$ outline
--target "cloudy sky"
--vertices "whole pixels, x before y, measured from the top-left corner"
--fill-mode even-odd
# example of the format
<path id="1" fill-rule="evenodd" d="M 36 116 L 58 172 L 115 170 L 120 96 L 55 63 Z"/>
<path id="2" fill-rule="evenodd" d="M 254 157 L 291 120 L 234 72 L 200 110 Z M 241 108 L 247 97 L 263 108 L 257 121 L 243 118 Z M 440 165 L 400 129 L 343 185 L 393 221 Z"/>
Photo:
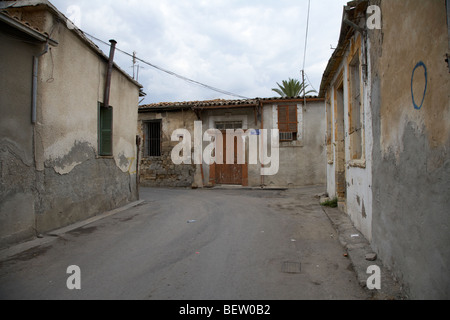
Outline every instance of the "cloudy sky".
<path id="1" fill-rule="evenodd" d="M 300 79 L 304 56 L 308 0 L 105 0 L 101 1 L 83 0 L 74 1 L 64 0 L 50 0 L 60 11 L 73 20 L 80 29 L 104 41 L 115 38 L 118 49 L 131 53 L 136 52 L 137 57 L 176 74 L 225 91 L 249 98 L 278 96 L 271 89 L 277 87 L 276 83 L 289 78 Z M 318 90 L 323 72 L 338 40 L 343 8 L 347 0 L 311 0 L 309 29 L 305 65 L 305 71 L 311 87 Z M 142 104 L 167 101 L 182 101 L 236 98 L 181 80 L 139 61 L 139 80 L 147 95 Z M 115 58 L 116 64 L 133 76 L 132 58 L 117 51 Z M 108 55 L 109 47 L 94 41 Z"/>

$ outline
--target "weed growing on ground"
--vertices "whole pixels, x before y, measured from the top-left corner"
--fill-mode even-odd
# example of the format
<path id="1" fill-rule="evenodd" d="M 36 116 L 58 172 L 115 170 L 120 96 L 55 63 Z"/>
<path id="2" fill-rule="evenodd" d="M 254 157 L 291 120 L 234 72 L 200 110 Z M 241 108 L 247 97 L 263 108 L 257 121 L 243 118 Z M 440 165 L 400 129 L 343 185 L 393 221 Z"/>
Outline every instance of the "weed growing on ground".
<path id="1" fill-rule="evenodd" d="M 338 199 L 336 198 L 332 198 L 334 199 L 330 199 L 325 201 L 320 204 L 323 206 L 328 206 L 326 207 L 336 208 L 338 205 Z"/>

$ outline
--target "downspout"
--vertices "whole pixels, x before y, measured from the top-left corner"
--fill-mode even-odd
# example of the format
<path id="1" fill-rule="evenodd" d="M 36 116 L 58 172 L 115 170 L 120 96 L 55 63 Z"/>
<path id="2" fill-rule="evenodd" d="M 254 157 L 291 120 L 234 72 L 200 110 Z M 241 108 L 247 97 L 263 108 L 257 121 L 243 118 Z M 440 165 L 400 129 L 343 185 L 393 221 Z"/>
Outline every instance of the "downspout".
<path id="1" fill-rule="evenodd" d="M 44 51 L 37 55 L 33 56 L 33 63 L 32 84 L 32 88 L 31 123 L 35 125 L 37 121 L 37 90 L 38 80 L 39 62 L 39 58 L 47 53 L 49 49 L 49 45 L 48 40 L 45 44 Z M 34 125 L 33 131 L 33 152 L 34 164 L 35 170 L 38 170 L 36 151 L 36 127 Z M 34 229 L 37 237 L 41 236 L 38 230 L 38 218 L 36 214 L 34 216 Z M 39 194 L 39 188 L 36 184 L 37 190 L 37 194 Z M 39 212 L 36 209 L 34 212 L 35 213 Z M 34 199 L 35 203 L 36 203 L 36 198 Z"/>
<path id="2" fill-rule="evenodd" d="M 35 56 L 33 56 L 33 69 L 32 90 L 32 105 L 31 120 L 32 124 L 36 124 L 37 118 L 37 92 L 38 76 L 39 62 L 39 58 L 48 52 L 49 48 L 48 40 L 45 44 L 45 48 L 43 52 Z"/>
<path id="3" fill-rule="evenodd" d="M 109 56 L 108 67 L 106 77 L 105 89 L 104 94 L 104 99 L 103 103 L 104 107 L 109 108 L 110 89 L 111 83 L 111 78 L 113 66 L 114 59 L 115 47 L 117 42 L 114 40 L 110 40 L 111 45 L 110 48 L 110 52 Z"/>

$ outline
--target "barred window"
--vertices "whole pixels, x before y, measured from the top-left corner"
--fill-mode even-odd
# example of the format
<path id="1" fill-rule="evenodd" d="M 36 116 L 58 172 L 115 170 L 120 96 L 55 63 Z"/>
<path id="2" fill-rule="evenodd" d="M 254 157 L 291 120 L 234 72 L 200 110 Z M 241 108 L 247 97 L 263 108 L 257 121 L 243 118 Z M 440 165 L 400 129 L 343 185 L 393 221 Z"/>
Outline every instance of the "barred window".
<path id="1" fill-rule="evenodd" d="M 149 157 L 156 157 L 161 156 L 161 121 L 152 121 L 144 123 L 144 156 Z"/>

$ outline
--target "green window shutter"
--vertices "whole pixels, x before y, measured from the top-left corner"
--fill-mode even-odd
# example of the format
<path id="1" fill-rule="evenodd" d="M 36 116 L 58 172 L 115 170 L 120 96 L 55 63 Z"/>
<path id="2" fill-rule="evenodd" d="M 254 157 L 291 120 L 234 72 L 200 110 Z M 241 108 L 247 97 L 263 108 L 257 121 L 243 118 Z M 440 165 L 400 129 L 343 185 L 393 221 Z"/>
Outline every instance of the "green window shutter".
<path id="1" fill-rule="evenodd" d="M 112 134 L 113 112 L 113 107 L 107 108 L 100 105 L 99 116 L 99 154 L 105 156 L 112 156 Z"/>

